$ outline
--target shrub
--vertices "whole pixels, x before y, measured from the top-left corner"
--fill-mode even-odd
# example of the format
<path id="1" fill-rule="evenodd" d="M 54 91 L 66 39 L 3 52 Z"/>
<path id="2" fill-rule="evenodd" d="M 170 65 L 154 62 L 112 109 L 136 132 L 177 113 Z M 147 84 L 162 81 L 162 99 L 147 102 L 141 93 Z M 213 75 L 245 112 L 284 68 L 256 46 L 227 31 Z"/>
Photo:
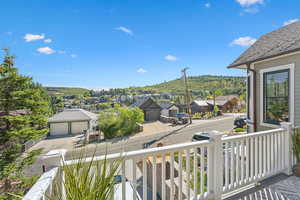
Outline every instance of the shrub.
<path id="1" fill-rule="evenodd" d="M 129 135 L 138 131 L 138 127 L 137 123 L 143 123 L 144 121 L 144 114 L 142 110 L 138 108 L 130 109 L 126 107 L 115 106 L 117 107 L 110 109 L 106 111 L 100 112 L 99 121 L 99 126 L 100 130 L 104 133 L 105 138 L 109 139 L 126 135 Z"/>
<path id="2" fill-rule="evenodd" d="M 236 132 L 240 133 L 241 132 L 245 132 L 246 131 L 245 128 L 236 128 L 235 131 Z"/>

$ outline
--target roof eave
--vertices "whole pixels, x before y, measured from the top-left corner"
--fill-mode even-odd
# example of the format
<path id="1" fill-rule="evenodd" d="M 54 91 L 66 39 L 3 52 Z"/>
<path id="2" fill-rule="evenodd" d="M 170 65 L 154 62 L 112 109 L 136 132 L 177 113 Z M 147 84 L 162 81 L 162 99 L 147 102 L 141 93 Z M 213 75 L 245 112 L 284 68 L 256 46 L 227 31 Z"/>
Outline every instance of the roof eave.
<path id="1" fill-rule="evenodd" d="M 248 61 L 244 63 L 237 64 L 233 64 L 226 67 L 228 68 L 232 68 L 243 69 L 247 69 L 247 66 L 253 63 L 262 61 L 278 57 L 283 56 L 289 56 L 289 54 L 300 53 L 300 48 L 297 48 L 295 49 L 283 52 L 273 55 L 260 58 L 254 60 Z"/>

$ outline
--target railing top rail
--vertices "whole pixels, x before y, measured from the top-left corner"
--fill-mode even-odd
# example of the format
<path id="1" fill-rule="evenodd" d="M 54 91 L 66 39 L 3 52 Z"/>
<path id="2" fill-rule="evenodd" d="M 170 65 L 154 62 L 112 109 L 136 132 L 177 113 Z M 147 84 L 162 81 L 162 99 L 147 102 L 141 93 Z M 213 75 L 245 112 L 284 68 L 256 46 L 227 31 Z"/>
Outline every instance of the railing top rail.
<path id="1" fill-rule="evenodd" d="M 234 136 L 230 136 L 222 138 L 222 141 L 229 141 L 243 139 L 251 137 L 261 136 L 262 135 L 266 135 L 278 132 L 285 131 L 285 129 L 281 128 L 277 128 L 279 129 L 275 129 L 263 131 L 257 132 L 246 134 Z"/>
<path id="2" fill-rule="evenodd" d="M 206 139 L 205 141 L 193 142 L 165 146 L 161 147 L 157 147 L 148 149 L 138 150 L 126 152 L 99 156 L 95 157 L 91 157 L 83 159 L 70 160 L 65 162 L 65 165 L 70 165 L 75 164 L 80 161 L 88 162 L 95 161 L 100 161 L 105 159 L 109 160 L 113 159 L 122 158 L 130 159 L 136 157 L 140 157 L 149 155 L 153 154 L 157 154 L 173 152 L 179 150 L 189 149 L 202 146 L 208 146 L 212 143 Z"/>
<path id="3" fill-rule="evenodd" d="M 58 172 L 58 167 L 52 169 L 51 170 L 44 173 L 33 186 L 26 194 L 23 198 L 23 200 L 40 200 L 45 198 L 46 191 L 47 191 L 49 187 L 53 182 Z"/>

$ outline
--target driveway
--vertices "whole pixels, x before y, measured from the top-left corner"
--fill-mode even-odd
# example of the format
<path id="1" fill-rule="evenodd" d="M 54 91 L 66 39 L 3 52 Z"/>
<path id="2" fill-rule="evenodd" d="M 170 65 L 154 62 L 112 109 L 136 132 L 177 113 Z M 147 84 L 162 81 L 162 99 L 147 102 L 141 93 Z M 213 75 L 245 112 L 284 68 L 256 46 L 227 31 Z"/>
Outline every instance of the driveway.
<path id="1" fill-rule="evenodd" d="M 43 148 L 43 153 L 46 153 L 54 149 L 65 149 L 69 151 L 71 151 L 75 149 L 76 148 L 80 147 L 80 142 L 83 138 L 83 135 L 76 135 L 74 136 L 65 136 L 57 137 L 51 136 L 41 141 L 28 150 L 29 151 L 37 149 Z"/>

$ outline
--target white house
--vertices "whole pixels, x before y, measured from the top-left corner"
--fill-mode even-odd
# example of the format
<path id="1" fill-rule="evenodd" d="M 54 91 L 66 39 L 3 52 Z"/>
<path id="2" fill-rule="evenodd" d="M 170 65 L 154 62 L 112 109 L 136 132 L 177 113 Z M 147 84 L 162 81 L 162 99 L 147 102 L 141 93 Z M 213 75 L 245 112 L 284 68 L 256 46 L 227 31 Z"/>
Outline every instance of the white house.
<path id="1" fill-rule="evenodd" d="M 91 130 L 95 127 L 97 126 L 98 115 L 87 111 L 82 109 L 68 109 L 56 114 L 52 117 L 48 121 L 50 129 L 50 135 L 61 135 L 78 134 L 82 133 L 85 130 Z"/>

